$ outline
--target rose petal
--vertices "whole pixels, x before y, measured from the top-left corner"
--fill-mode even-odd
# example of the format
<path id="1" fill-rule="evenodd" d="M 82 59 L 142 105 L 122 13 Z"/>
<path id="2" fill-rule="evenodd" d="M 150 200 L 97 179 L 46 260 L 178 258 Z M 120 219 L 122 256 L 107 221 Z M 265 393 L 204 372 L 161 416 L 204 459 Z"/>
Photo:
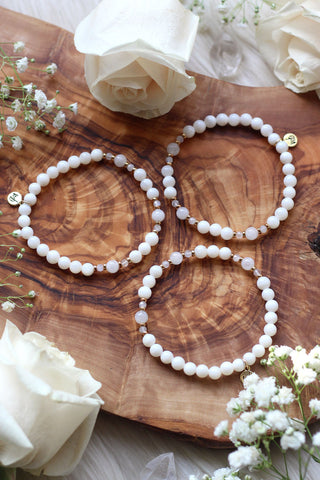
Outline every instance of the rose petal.
<path id="1" fill-rule="evenodd" d="M 17 422 L 0 403 L 0 442 L 1 446 L 0 451 L 0 465 L 8 466 L 19 461 L 20 460 L 33 450 L 33 446 Z"/>

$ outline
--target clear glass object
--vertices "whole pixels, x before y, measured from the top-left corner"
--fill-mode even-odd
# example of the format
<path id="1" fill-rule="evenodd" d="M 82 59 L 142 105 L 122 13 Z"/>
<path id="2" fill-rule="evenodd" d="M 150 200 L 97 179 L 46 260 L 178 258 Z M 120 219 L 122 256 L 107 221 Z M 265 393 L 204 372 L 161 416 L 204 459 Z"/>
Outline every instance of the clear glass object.
<path id="1" fill-rule="evenodd" d="M 221 30 L 215 36 L 213 45 L 210 51 L 210 58 L 213 63 L 213 67 L 218 78 L 223 80 L 228 79 L 232 79 L 232 77 L 236 75 L 242 60 L 242 53 L 235 35 L 230 26 L 226 24 L 221 24 Z"/>

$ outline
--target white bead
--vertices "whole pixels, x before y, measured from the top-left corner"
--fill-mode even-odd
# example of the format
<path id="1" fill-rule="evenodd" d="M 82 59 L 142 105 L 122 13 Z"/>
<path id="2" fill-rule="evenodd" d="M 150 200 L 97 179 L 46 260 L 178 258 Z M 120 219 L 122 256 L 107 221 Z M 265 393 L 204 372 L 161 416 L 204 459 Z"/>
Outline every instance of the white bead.
<path id="1" fill-rule="evenodd" d="M 159 197 L 159 190 L 156 188 L 153 187 L 148 190 L 147 191 L 146 195 L 149 200 L 155 199 Z"/>
<path id="2" fill-rule="evenodd" d="M 164 187 L 170 187 L 175 185 L 176 181 L 174 177 L 169 175 L 164 177 L 162 182 Z"/>
<path id="3" fill-rule="evenodd" d="M 179 207 L 176 212 L 176 216 L 181 220 L 185 220 L 189 215 L 189 210 L 185 207 Z"/>
<path id="4" fill-rule="evenodd" d="M 220 366 L 221 373 L 226 376 L 228 376 L 232 374 L 234 370 L 233 364 L 231 362 L 225 361 Z"/>
<path id="5" fill-rule="evenodd" d="M 37 198 L 35 194 L 31 193 L 27 193 L 24 197 L 24 203 L 28 204 L 32 206 L 36 204 L 37 202 Z"/>
<path id="6" fill-rule="evenodd" d="M 269 348 L 272 344 L 272 338 L 268 335 L 262 335 L 259 339 L 259 344 L 263 346 L 265 348 Z"/>
<path id="7" fill-rule="evenodd" d="M 82 268 L 82 263 L 79 261 L 75 260 L 70 263 L 70 267 L 69 268 L 72 273 L 77 274 L 81 272 Z"/>
<path id="8" fill-rule="evenodd" d="M 206 257 L 207 255 L 207 247 L 206 247 L 203 245 L 199 245 L 195 247 L 194 252 L 196 257 L 201 259 Z"/>
<path id="9" fill-rule="evenodd" d="M 143 242 L 139 244 L 138 248 L 139 252 L 143 255 L 147 255 L 151 252 L 151 248 L 150 244 L 146 242 Z"/>
<path id="10" fill-rule="evenodd" d="M 252 353 L 254 354 L 256 358 L 260 358 L 264 356 L 265 352 L 265 348 L 260 344 L 255 344 L 252 349 Z"/>
<path id="11" fill-rule="evenodd" d="M 127 159 L 124 154 L 119 154 L 115 156 L 113 160 L 115 165 L 120 168 L 125 166 L 126 162 L 127 164 Z"/>
<path id="12" fill-rule="evenodd" d="M 94 266 L 90 263 L 84 263 L 82 266 L 82 274 L 85 276 L 91 276 L 94 272 Z"/>
<path id="13" fill-rule="evenodd" d="M 280 136 L 276 133 L 271 133 L 268 137 L 268 142 L 270 145 L 274 145 L 280 140 Z"/>
<path id="14" fill-rule="evenodd" d="M 59 252 L 55 250 L 49 250 L 49 251 L 46 256 L 48 263 L 53 264 L 57 264 L 59 260 L 60 256 Z"/>
<path id="15" fill-rule="evenodd" d="M 205 378 L 207 377 L 209 373 L 209 369 L 206 365 L 202 364 L 201 364 L 196 367 L 196 375 L 200 378 Z"/>
<path id="16" fill-rule="evenodd" d="M 76 169 L 77 168 L 80 166 L 80 160 L 78 156 L 74 155 L 73 155 L 68 158 L 68 161 L 70 168 Z"/>
<path id="17" fill-rule="evenodd" d="M 118 272 L 118 271 L 120 267 L 119 263 L 115 260 L 109 260 L 106 265 L 106 270 L 110 273 L 114 273 Z"/>
<path id="18" fill-rule="evenodd" d="M 265 314 L 264 318 L 266 323 L 272 323 L 272 324 L 276 323 L 278 319 L 278 315 L 275 312 L 269 311 Z"/>
<path id="19" fill-rule="evenodd" d="M 255 130 L 260 130 L 262 128 L 263 124 L 263 120 L 259 117 L 256 117 L 252 119 L 251 123 L 251 127 Z"/>
<path id="20" fill-rule="evenodd" d="M 171 351 L 165 350 L 161 355 L 160 360 L 165 364 L 171 364 L 171 363 L 173 359 L 173 353 Z"/>
<path id="21" fill-rule="evenodd" d="M 275 229 L 279 227 L 280 223 L 280 219 L 275 216 L 271 216 L 267 219 L 266 223 L 271 229 Z"/>
<path id="22" fill-rule="evenodd" d="M 34 182 L 30 184 L 28 188 L 29 192 L 35 195 L 38 195 L 41 191 L 41 185 L 36 182 Z M 30 202 L 25 202 L 28 203 Z"/>
<path id="23" fill-rule="evenodd" d="M 274 290 L 270 288 L 265 288 L 262 292 L 261 294 L 264 301 L 272 300 L 274 298 L 275 294 Z"/>
<path id="24" fill-rule="evenodd" d="M 203 133 L 206 129 L 206 123 L 202 120 L 196 120 L 193 124 L 194 130 L 195 128 L 196 133 Z"/>
<path id="25" fill-rule="evenodd" d="M 217 258 L 219 255 L 220 250 L 218 246 L 214 245 L 209 245 L 207 249 L 207 253 L 210 258 Z"/>
<path id="26" fill-rule="evenodd" d="M 180 152 L 180 148 L 178 144 L 173 142 L 169 144 L 168 143 L 167 149 L 167 153 L 170 155 L 176 156 Z"/>
<path id="27" fill-rule="evenodd" d="M 226 260 L 230 258 L 232 254 L 231 249 L 227 247 L 221 247 L 219 251 L 219 256 L 222 260 Z"/>
<path id="28" fill-rule="evenodd" d="M 240 124 L 244 126 L 247 126 L 251 125 L 252 117 L 250 114 L 246 113 L 245 113 L 240 116 Z"/>
<path id="29" fill-rule="evenodd" d="M 141 325 L 145 324 L 148 320 L 148 315 L 146 311 L 142 310 L 138 310 L 135 314 L 135 319 L 136 323 Z"/>
<path id="30" fill-rule="evenodd" d="M 59 175 L 59 171 L 57 167 L 55 166 L 51 166 L 49 167 L 48 168 L 46 174 L 51 178 L 49 179 L 54 179 L 58 177 Z"/>
<path id="31" fill-rule="evenodd" d="M 154 276 L 156 278 L 160 278 L 162 276 L 163 270 L 161 266 L 157 265 L 153 265 L 149 270 L 150 275 Z"/>
<path id="32" fill-rule="evenodd" d="M 136 180 L 140 182 L 145 179 L 146 179 L 147 175 L 145 170 L 141 168 L 139 168 L 135 170 L 133 175 Z"/>
<path id="33" fill-rule="evenodd" d="M 283 191 L 283 196 L 286 197 L 293 199 L 296 195 L 296 191 L 294 187 L 288 186 L 289 187 L 285 187 Z"/>
<path id="34" fill-rule="evenodd" d="M 273 300 L 268 300 L 265 305 L 265 307 L 266 311 L 271 312 L 276 312 L 278 309 L 278 303 L 277 301 L 272 299 Z"/>
<path id="35" fill-rule="evenodd" d="M 260 131 L 262 136 L 267 137 L 273 133 L 273 129 L 271 125 L 267 124 L 265 124 L 261 127 Z"/>
<path id="36" fill-rule="evenodd" d="M 212 128 L 216 126 L 216 118 L 212 115 L 207 115 L 204 120 L 205 123 L 207 128 Z"/>
<path id="37" fill-rule="evenodd" d="M 203 221 L 199 221 L 197 225 L 197 229 L 200 233 L 204 234 L 208 233 L 210 229 L 210 225 L 208 221 L 202 220 Z"/>
<path id="38" fill-rule="evenodd" d="M 214 366 L 209 369 L 209 377 L 214 380 L 216 380 L 220 378 L 221 376 L 221 371 L 219 367 L 215 366 Z"/>
<path id="39" fill-rule="evenodd" d="M 222 126 L 224 126 L 228 124 L 228 121 L 229 119 L 227 115 L 223 113 L 221 113 L 217 115 L 216 118 L 217 125 Z"/>
<path id="40" fill-rule="evenodd" d="M 24 227 L 23 227 L 20 234 L 22 238 L 26 239 L 26 240 L 32 236 L 33 236 L 34 231 L 33 230 L 30 226 L 26 226 Z"/>
<path id="41" fill-rule="evenodd" d="M 287 150 L 288 152 L 288 144 L 284 141 L 279 141 L 276 145 L 276 151 L 281 154 L 282 153 L 286 152 Z"/>
<path id="42" fill-rule="evenodd" d="M 57 168 L 60 174 L 61 173 L 67 173 L 69 171 L 70 167 L 67 161 L 63 160 L 62 160 L 57 163 Z"/>
<path id="43" fill-rule="evenodd" d="M 288 216 L 288 211 L 287 209 L 283 207 L 280 207 L 275 210 L 274 215 L 281 221 L 285 220 Z"/>
<path id="44" fill-rule="evenodd" d="M 140 287 L 138 291 L 138 295 L 140 298 L 149 299 L 151 297 L 152 293 L 151 289 L 149 287 L 143 286 L 141 287 Z"/>
<path id="45" fill-rule="evenodd" d="M 155 246 L 159 242 L 159 238 L 156 232 L 148 232 L 145 237 L 145 241 L 151 245 L 151 246 Z"/>
<path id="46" fill-rule="evenodd" d="M 238 372 L 242 372 L 245 368 L 245 364 L 243 360 L 239 358 L 237 358 L 232 362 L 234 370 L 234 371 Z"/>
<path id="47" fill-rule="evenodd" d="M 187 138 L 191 138 L 195 135 L 195 131 L 194 127 L 190 125 L 186 125 L 183 129 L 183 132 L 186 137 Z"/>
<path id="48" fill-rule="evenodd" d="M 221 235 L 222 227 L 217 223 L 213 223 L 215 224 L 211 224 L 209 231 L 212 236 L 217 236 Z"/>
<path id="49" fill-rule="evenodd" d="M 248 240 L 255 240 L 258 236 L 258 230 L 254 227 L 248 227 L 245 232 L 245 235 Z"/>
<path id="50" fill-rule="evenodd" d="M 257 286 L 260 290 L 264 290 L 265 288 L 269 288 L 271 283 L 269 278 L 265 276 L 261 276 L 263 277 L 259 277 L 257 281 Z"/>
<path id="51" fill-rule="evenodd" d="M 248 352 L 243 355 L 243 361 L 249 366 L 254 364 L 256 360 L 256 359 L 255 355 L 252 352 Z"/>
<path id="52" fill-rule="evenodd" d="M 155 344 L 156 340 L 154 335 L 148 333 L 146 334 L 145 334 L 142 340 L 142 341 L 144 345 L 145 346 L 149 348 L 153 345 Z"/>
<path id="53" fill-rule="evenodd" d="M 176 198 L 177 194 L 177 190 L 173 187 L 166 187 L 164 191 L 164 196 L 169 199 L 171 199 Z"/>
<path id="54" fill-rule="evenodd" d="M 275 335 L 277 331 L 277 327 L 273 324 L 269 323 L 267 323 L 264 328 L 264 333 L 269 336 L 271 337 Z"/>
<path id="55" fill-rule="evenodd" d="M 48 245 L 43 243 L 44 244 L 39 244 L 36 250 L 38 255 L 45 258 L 49 251 L 50 250 Z"/>
<path id="56" fill-rule="evenodd" d="M 160 357 L 163 352 L 163 350 L 162 345 L 154 343 L 150 348 L 150 354 L 154 357 Z"/>
<path id="57" fill-rule="evenodd" d="M 69 269 L 70 267 L 71 261 L 69 257 L 63 256 L 59 258 L 58 262 L 58 266 L 63 270 Z"/>
<path id="58" fill-rule="evenodd" d="M 191 376 L 195 374 L 196 372 L 197 367 L 195 363 L 191 362 L 187 362 L 184 367 L 184 372 L 187 376 Z"/>
<path id="59" fill-rule="evenodd" d="M 50 181 L 50 177 L 45 173 L 40 173 L 37 177 L 36 181 L 40 184 L 41 187 L 47 186 L 48 185 Z"/>
<path id="60" fill-rule="evenodd" d="M 293 164 L 291 163 L 287 163 L 283 165 L 282 170 L 283 174 L 286 175 L 290 175 L 295 173 L 295 168 Z"/>
<path id="61" fill-rule="evenodd" d="M 172 176 L 174 172 L 174 170 L 172 166 L 170 165 L 166 165 L 162 167 L 161 172 L 161 173 L 163 176 L 164 177 L 168 176 Z"/>
<path id="62" fill-rule="evenodd" d="M 92 159 L 91 154 L 88 152 L 82 152 L 79 157 L 81 164 L 87 165 L 90 164 L 90 163 Z"/>
<path id="63" fill-rule="evenodd" d="M 254 268 L 254 260 L 250 257 L 246 257 L 241 260 L 241 266 L 244 270 L 248 271 Z"/>
<path id="64" fill-rule="evenodd" d="M 28 241 L 27 239 L 27 244 L 30 248 L 35 249 L 40 245 L 40 239 L 36 236 L 31 236 L 33 237 L 29 237 Z"/>
<path id="65" fill-rule="evenodd" d="M 19 206 L 18 211 L 20 215 L 29 215 L 31 215 L 30 214 L 32 210 L 30 206 L 30 205 L 23 203 Z"/>
<path id="66" fill-rule="evenodd" d="M 233 238 L 233 230 L 229 227 L 223 227 L 221 231 L 221 237 L 225 240 L 231 240 L 229 239 Z"/>
<path id="67" fill-rule="evenodd" d="M 152 220 L 156 223 L 160 223 L 164 220 L 165 216 L 165 214 L 163 210 L 159 209 L 155 209 L 152 213 Z"/>
<path id="68" fill-rule="evenodd" d="M 101 149 L 93 149 L 91 153 L 91 157 L 93 161 L 98 162 L 102 160 L 103 158 L 103 153 Z"/>
<path id="69" fill-rule="evenodd" d="M 140 188 L 144 191 L 148 191 L 151 187 L 152 189 L 153 183 L 150 179 L 146 178 L 147 179 L 143 179 L 140 183 Z"/>
<path id="70" fill-rule="evenodd" d="M 143 279 L 143 285 L 149 287 L 149 288 L 153 288 L 155 286 L 156 282 L 155 277 L 152 275 L 145 275 Z"/>
<path id="71" fill-rule="evenodd" d="M 171 362 L 171 365 L 174 370 L 179 371 L 183 369 L 185 364 L 185 360 L 180 356 L 177 356 L 173 358 Z"/>
<path id="72" fill-rule="evenodd" d="M 293 159 L 292 153 L 287 151 L 280 154 L 280 159 L 281 163 L 286 164 L 291 163 Z"/>
<path id="73" fill-rule="evenodd" d="M 27 215 L 22 215 L 18 217 L 18 225 L 21 227 L 25 227 L 30 225 L 31 221 L 29 216 Z"/>
<path id="74" fill-rule="evenodd" d="M 284 177 L 284 184 L 287 188 L 288 186 L 292 187 L 295 187 L 297 183 L 297 178 L 293 175 L 289 174 Z"/>
<path id="75" fill-rule="evenodd" d="M 237 114 L 234 113 L 229 115 L 229 124 L 232 126 L 238 126 L 240 122 L 240 116 Z"/>
<path id="76" fill-rule="evenodd" d="M 128 256 L 132 263 L 139 263 L 142 259 L 142 255 L 140 251 L 138 250 L 132 250 L 129 254 Z"/>
<path id="77" fill-rule="evenodd" d="M 170 260 L 173 265 L 178 265 L 182 263 L 183 259 L 183 257 L 181 253 L 179 252 L 172 252 L 170 256 Z"/>

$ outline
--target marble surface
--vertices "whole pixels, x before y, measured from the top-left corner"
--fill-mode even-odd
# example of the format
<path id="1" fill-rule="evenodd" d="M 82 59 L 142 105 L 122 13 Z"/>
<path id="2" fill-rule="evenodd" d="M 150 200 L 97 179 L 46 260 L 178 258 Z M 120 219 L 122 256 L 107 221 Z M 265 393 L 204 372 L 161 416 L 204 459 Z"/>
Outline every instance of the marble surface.
<path id="1" fill-rule="evenodd" d="M 163 432 L 157 432 L 138 424 L 132 423 L 123 419 L 101 413 L 98 418 L 91 440 L 82 460 L 72 474 L 62 478 L 66 480 L 140 480 L 140 473 L 148 462 L 159 455 L 168 452 L 174 452 L 177 476 L 177 480 L 188 480 L 190 474 L 209 473 L 226 465 L 228 452 L 224 450 L 214 450 L 200 446 Z M 219 54 L 219 42 L 224 34 L 217 12 L 217 0 L 206 0 L 207 13 L 202 30 L 198 35 L 191 59 L 187 68 L 195 72 L 249 86 L 272 86 L 280 84 L 262 58 L 257 50 L 254 37 L 254 26 L 243 28 L 235 22 L 228 33 L 235 39 L 241 53 L 241 63 L 236 73 L 223 77 L 223 59 Z M 0 6 L 47 21 L 73 32 L 78 24 L 100 1 L 94 0 L 0 0 Z M 299 476 L 296 456 L 292 453 L 288 459 L 292 474 L 291 479 L 296 480 Z M 318 464 L 312 464 L 308 480 L 319 478 L 320 470 Z M 18 474 L 18 480 L 35 478 L 21 471 Z M 259 479 L 270 478 L 259 475 Z"/>

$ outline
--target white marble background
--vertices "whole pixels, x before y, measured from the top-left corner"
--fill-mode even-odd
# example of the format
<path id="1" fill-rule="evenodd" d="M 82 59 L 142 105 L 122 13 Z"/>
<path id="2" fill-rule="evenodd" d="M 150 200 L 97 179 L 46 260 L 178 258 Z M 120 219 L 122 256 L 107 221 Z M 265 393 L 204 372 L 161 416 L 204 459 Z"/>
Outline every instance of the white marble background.
<path id="1" fill-rule="evenodd" d="M 73 473 L 59 479 L 70 480 L 140 480 L 140 473 L 148 462 L 159 455 L 168 452 L 174 452 L 177 480 L 188 480 L 189 475 L 210 472 L 227 465 L 227 451 L 210 449 L 199 446 L 162 432 L 156 432 L 141 425 L 101 413 L 98 418 L 91 440 L 82 460 Z M 73 32 L 80 21 L 98 4 L 100 0 L 0 0 L 0 6 L 52 23 Z M 253 26 L 242 27 L 235 22 L 231 30 L 236 37 L 242 56 L 241 64 L 236 74 L 225 79 L 240 84 L 250 86 L 274 86 L 280 84 L 259 54 L 255 43 Z M 216 59 L 214 63 L 210 54 L 211 48 L 217 55 L 217 45 L 222 34 L 217 8 L 218 0 L 205 0 L 207 5 L 207 15 L 205 19 L 208 29 L 199 33 L 188 68 L 193 71 L 217 78 L 221 78 L 221 65 Z M 299 480 L 297 461 L 293 452 L 288 458 L 293 480 Z M 317 480 L 320 476 L 320 467 L 314 463 L 306 480 Z M 34 478 L 20 470 L 18 480 L 30 480 Z M 258 474 L 256 479 L 268 478 Z M 172 476 L 167 480 L 175 480 Z M 230 0 L 229 4 L 235 0 Z"/>

